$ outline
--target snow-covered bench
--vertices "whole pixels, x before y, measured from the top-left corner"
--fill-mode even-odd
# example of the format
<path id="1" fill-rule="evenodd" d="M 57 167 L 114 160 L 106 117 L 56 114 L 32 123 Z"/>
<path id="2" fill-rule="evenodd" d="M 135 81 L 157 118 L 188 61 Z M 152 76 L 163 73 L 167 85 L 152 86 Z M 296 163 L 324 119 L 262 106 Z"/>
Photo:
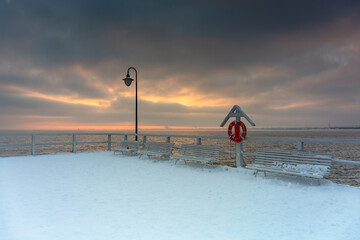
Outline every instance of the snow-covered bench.
<path id="1" fill-rule="evenodd" d="M 116 147 L 112 148 L 112 151 L 116 152 L 131 154 L 136 154 L 139 149 L 139 147 L 141 143 L 137 141 L 133 141 L 125 140 L 120 142 L 119 147 Z"/>
<path id="2" fill-rule="evenodd" d="M 149 157 L 152 156 L 168 159 L 169 159 L 174 143 L 158 142 L 146 142 L 146 143 L 142 151 L 138 151 L 139 154 L 141 154 L 140 157 L 143 155 L 145 155 Z"/>
<path id="3" fill-rule="evenodd" d="M 256 154 L 254 163 L 246 165 L 246 168 L 258 171 L 267 172 L 272 172 L 276 173 L 292 175 L 308 177 L 321 179 L 322 178 L 330 173 L 331 162 L 332 156 L 328 155 L 311 153 L 299 152 L 282 151 L 274 150 L 259 150 Z"/>
<path id="4" fill-rule="evenodd" d="M 186 164 L 186 161 L 194 161 L 204 163 L 208 163 L 214 161 L 218 159 L 221 148 L 220 146 L 198 145 L 184 144 L 180 146 L 179 155 L 172 155 L 171 158 L 176 160 L 175 165 L 178 160 L 183 160 Z"/>

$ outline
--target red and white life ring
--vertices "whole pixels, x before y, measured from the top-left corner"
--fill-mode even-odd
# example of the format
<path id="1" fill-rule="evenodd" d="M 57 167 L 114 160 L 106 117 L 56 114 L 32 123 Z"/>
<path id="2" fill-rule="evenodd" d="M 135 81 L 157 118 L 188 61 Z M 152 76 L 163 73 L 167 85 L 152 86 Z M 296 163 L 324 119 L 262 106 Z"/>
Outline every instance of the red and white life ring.
<path id="1" fill-rule="evenodd" d="M 245 139 L 247 132 L 247 130 L 245 124 L 241 121 L 234 121 L 230 123 L 228 129 L 228 135 L 229 135 L 231 140 L 238 143 Z M 235 125 L 235 134 L 232 133 L 232 129 Z M 242 132 L 240 136 L 240 126 L 242 131 Z"/>

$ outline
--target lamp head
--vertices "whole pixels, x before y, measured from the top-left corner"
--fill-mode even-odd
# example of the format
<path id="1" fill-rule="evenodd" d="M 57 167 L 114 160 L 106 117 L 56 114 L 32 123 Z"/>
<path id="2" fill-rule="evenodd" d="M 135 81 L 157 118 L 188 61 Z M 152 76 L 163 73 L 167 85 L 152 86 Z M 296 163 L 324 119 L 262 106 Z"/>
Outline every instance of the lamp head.
<path id="1" fill-rule="evenodd" d="M 131 78 L 129 74 L 129 73 L 125 76 L 127 77 L 123 79 L 126 85 L 126 86 L 130 86 L 132 82 L 134 79 Z"/>

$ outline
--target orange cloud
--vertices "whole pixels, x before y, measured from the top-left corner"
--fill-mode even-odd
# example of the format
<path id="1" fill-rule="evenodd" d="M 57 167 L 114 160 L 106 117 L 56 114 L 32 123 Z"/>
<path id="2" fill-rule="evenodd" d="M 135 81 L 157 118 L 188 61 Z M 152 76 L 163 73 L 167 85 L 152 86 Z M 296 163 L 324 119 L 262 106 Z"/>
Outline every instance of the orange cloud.
<path id="1" fill-rule="evenodd" d="M 298 103 L 293 103 L 279 106 L 271 107 L 271 109 L 278 110 L 286 110 L 296 108 L 306 107 L 309 106 L 316 105 L 319 103 L 315 102 L 296 102 Z"/>
<path id="2" fill-rule="evenodd" d="M 92 106 L 99 107 L 109 107 L 111 102 L 110 100 L 98 99 L 79 98 L 78 96 L 68 96 L 62 95 L 46 94 L 34 91 L 21 87 L 13 85 L 7 85 L 2 87 L 4 87 L 4 88 L 15 91 L 19 94 L 26 97 L 32 97 L 46 100 L 60 102 L 72 104 L 79 104 Z"/>

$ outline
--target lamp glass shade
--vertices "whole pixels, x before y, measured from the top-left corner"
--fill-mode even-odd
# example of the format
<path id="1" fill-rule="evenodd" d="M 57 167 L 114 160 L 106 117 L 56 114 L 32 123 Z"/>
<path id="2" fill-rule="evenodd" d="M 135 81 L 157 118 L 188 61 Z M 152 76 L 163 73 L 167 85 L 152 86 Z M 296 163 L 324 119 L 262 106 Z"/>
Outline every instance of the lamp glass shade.
<path id="1" fill-rule="evenodd" d="M 126 85 L 126 86 L 130 86 L 132 82 L 134 79 L 131 78 L 129 74 L 127 74 L 126 78 L 123 79 Z"/>

